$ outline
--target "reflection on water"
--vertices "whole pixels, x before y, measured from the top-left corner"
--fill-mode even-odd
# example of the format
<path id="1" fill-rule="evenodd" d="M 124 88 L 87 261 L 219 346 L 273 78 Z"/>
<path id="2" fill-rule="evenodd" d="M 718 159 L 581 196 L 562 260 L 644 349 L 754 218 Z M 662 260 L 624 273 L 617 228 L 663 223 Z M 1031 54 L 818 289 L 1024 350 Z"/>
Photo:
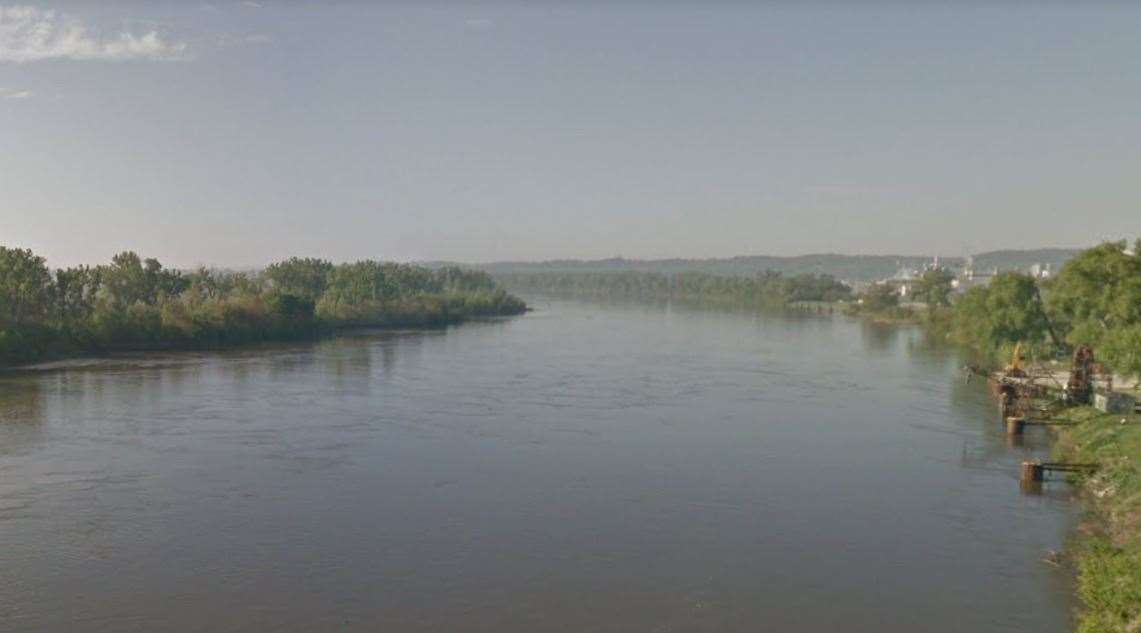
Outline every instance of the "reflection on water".
<path id="1" fill-rule="evenodd" d="M 1065 631 L 1072 607 L 1068 571 L 1040 563 L 1044 554 L 1061 546 L 1074 512 L 1064 486 L 1051 484 L 1037 497 L 1019 493 L 1018 462 L 1045 452 L 1047 439 L 1028 432 L 1021 446 L 1009 446 L 984 385 L 963 383 L 956 355 L 925 342 L 917 330 L 875 327 L 849 319 L 696 307 L 683 304 L 582 303 L 538 298 L 531 315 L 427 332 L 373 332 L 312 344 L 208 354 L 147 355 L 80 363 L 0 376 L 0 630 L 9 631 L 375 631 L 827 631 Z"/>
<path id="2" fill-rule="evenodd" d="M 8 455 L 13 455 L 43 438 L 43 415 L 44 399 L 42 382 L 36 379 L 23 377 L 0 379 L 0 459 Z M 4 463 L 0 460 L 0 473 L 3 473 Z"/>
<path id="3" fill-rule="evenodd" d="M 877 323 L 870 321 L 863 321 L 859 324 L 865 351 L 870 352 L 887 352 L 894 351 L 895 347 L 899 341 L 899 336 L 895 326 Z"/>

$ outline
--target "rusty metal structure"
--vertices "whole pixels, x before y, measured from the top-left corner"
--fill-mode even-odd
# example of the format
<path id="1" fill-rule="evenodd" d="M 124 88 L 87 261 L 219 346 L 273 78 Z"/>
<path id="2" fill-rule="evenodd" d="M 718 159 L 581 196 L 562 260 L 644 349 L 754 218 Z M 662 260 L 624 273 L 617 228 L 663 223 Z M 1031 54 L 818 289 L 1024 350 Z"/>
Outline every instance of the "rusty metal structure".
<path id="1" fill-rule="evenodd" d="M 1079 404 L 1088 404 L 1091 400 L 1095 367 L 1093 351 L 1088 345 L 1080 345 L 1075 349 L 1071 371 L 1065 390 L 1065 398 L 1068 403 Z"/>

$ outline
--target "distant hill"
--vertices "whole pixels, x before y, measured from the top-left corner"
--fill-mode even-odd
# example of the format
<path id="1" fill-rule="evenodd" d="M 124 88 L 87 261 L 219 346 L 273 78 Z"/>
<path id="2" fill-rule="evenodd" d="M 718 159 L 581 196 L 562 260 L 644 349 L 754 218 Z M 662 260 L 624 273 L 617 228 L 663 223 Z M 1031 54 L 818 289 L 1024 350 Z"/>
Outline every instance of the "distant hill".
<path id="1" fill-rule="evenodd" d="M 832 254 L 811 254 L 793 257 L 743 256 L 721 259 L 689 259 L 631 260 L 619 258 L 593 261 L 578 261 L 568 260 L 534 263 L 517 263 L 513 262 L 493 264 L 481 268 L 494 275 L 528 272 L 587 272 L 632 271 L 671 273 L 694 271 L 720 275 L 752 275 L 769 270 L 788 275 L 805 273 L 828 274 L 840 279 L 869 280 L 890 276 L 902 266 L 919 267 L 931 258 L 915 256 L 856 256 Z"/>
<path id="2" fill-rule="evenodd" d="M 721 275 L 751 275 L 769 270 L 791 275 L 806 273 L 825 274 L 850 282 L 867 282 L 891 276 L 902 267 L 919 268 L 933 259 L 929 256 L 907 255 L 868 255 L 811 254 L 791 257 L 763 256 L 738 256 L 729 258 L 640 260 L 620 258 L 593 260 L 553 260 L 538 262 L 501 262 L 459 265 L 485 271 L 497 277 L 523 273 L 611 272 L 630 271 L 670 273 L 693 271 Z M 981 253 L 974 256 L 975 270 L 1023 270 L 1036 263 L 1048 264 L 1055 270 L 1081 249 L 1052 248 L 1032 250 L 1004 250 Z M 964 257 L 941 258 L 939 263 L 960 270 L 965 264 Z M 434 267 L 453 264 L 449 262 L 429 262 L 424 265 Z"/>

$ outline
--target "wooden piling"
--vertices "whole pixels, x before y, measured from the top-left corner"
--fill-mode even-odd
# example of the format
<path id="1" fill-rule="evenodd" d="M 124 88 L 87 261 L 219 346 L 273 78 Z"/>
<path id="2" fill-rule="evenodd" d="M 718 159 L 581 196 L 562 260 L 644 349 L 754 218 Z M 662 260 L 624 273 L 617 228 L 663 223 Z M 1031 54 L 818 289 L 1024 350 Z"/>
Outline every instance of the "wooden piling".
<path id="1" fill-rule="evenodd" d="M 1082 473 L 1086 474 L 1094 472 L 1097 468 L 1097 464 L 1066 463 L 1054 462 L 1043 462 L 1037 460 L 1021 462 L 1020 479 L 1023 483 L 1030 482 L 1042 482 L 1047 471 L 1070 473 Z"/>
<path id="2" fill-rule="evenodd" d="M 1024 461 L 1021 465 L 1021 474 L 1020 478 L 1022 482 L 1042 482 L 1044 478 L 1044 468 L 1040 461 Z"/>
<path id="3" fill-rule="evenodd" d="M 1019 435 L 1023 434 L 1027 421 L 1025 418 L 1016 416 L 1005 417 L 1005 426 L 1007 435 Z"/>

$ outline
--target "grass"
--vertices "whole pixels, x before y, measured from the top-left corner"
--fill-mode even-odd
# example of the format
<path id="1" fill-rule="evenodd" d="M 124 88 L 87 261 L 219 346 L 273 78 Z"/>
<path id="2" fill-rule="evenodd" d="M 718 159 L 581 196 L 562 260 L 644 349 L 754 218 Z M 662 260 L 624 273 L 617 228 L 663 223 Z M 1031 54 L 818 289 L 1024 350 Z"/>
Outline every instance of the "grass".
<path id="1" fill-rule="evenodd" d="M 1089 509 L 1075 553 L 1078 569 L 1078 593 L 1083 603 L 1078 629 L 1079 633 L 1141 633 L 1141 492 L 1141 414 L 1105 414 L 1088 406 L 1066 410 L 1058 419 L 1073 421 L 1075 426 L 1061 427 L 1054 450 L 1056 457 L 1066 461 L 1099 463 L 1099 471 L 1078 480 Z"/>

